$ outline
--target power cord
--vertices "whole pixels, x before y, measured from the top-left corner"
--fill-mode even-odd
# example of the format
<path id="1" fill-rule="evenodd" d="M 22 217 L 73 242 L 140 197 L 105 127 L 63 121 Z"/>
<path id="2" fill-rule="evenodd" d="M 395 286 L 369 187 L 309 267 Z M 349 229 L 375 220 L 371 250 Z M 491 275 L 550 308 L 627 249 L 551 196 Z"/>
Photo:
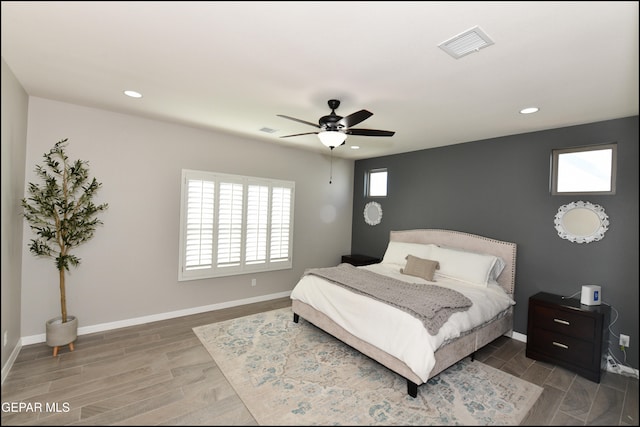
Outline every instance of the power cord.
<path id="1" fill-rule="evenodd" d="M 582 292 L 580 291 L 577 292 L 569 296 L 561 296 L 562 299 L 568 299 L 572 298 L 578 294 L 579 294 Z"/>
<path id="2" fill-rule="evenodd" d="M 622 362 L 614 356 L 610 348 L 617 346 L 619 342 L 619 336 L 613 332 L 612 327 L 615 324 L 619 317 L 619 313 L 614 306 L 603 300 L 603 302 L 610 306 L 615 316 L 609 323 L 608 328 L 610 335 L 616 338 L 617 341 L 612 341 L 610 337 L 608 344 L 608 350 L 607 359 L 610 370 L 618 374 L 629 375 L 638 378 L 637 372 L 631 367 L 626 365 L 626 357 L 627 359 L 626 351 L 624 346 L 619 346 L 623 354 L 624 358 Z"/>

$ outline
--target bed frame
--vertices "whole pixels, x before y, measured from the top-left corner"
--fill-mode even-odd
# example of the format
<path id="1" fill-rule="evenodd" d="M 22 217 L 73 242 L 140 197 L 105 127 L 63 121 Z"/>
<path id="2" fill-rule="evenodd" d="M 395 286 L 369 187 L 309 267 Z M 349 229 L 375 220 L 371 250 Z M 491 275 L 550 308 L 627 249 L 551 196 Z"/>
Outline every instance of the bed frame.
<path id="1" fill-rule="evenodd" d="M 413 230 L 390 231 L 390 241 L 428 244 L 429 243 L 499 256 L 505 261 L 505 267 L 497 281 L 513 300 L 514 295 L 516 256 L 516 244 L 458 231 L 435 229 L 417 229 Z M 407 379 L 407 391 L 410 396 L 417 397 L 417 387 L 423 382 L 404 362 L 351 334 L 322 313 L 311 306 L 298 300 L 291 300 L 295 323 L 301 317 Z M 513 306 L 506 314 L 440 347 L 435 353 L 436 364 L 430 373 L 430 378 L 468 356 L 473 354 L 482 347 L 503 335 L 511 335 L 513 328 Z"/>

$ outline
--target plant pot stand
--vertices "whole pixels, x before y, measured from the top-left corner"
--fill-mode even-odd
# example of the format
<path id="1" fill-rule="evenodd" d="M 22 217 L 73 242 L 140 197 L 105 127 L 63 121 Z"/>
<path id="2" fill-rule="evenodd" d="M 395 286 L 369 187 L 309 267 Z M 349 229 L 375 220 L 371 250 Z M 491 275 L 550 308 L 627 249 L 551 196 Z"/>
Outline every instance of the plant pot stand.
<path id="1" fill-rule="evenodd" d="M 61 346 L 54 346 L 53 351 L 53 357 L 56 357 L 59 349 L 60 349 Z M 68 343 L 70 351 L 74 351 L 74 344 L 72 343 Z"/>
<path id="2" fill-rule="evenodd" d="M 69 345 L 70 352 L 74 350 L 74 344 L 73 344 L 77 337 L 77 326 L 78 324 L 76 316 L 68 316 L 67 322 L 63 323 L 61 317 L 54 318 L 46 322 L 46 344 L 53 348 L 53 357 L 56 357 L 60 348 L 66 345 Z"/>

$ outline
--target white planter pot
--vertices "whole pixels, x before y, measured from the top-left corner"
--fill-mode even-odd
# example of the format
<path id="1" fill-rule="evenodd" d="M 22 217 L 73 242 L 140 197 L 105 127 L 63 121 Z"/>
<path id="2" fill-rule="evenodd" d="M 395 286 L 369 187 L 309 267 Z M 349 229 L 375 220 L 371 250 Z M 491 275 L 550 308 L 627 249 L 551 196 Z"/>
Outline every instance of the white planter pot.
<path id="1" fill-rule="evenodd" d="M 67 316 L 67 322 L 62 323 L 62 318 L 58 317 L 51 319 L 46 322 L 46 343 L 51 347 L 60 347 L 74 342 L 77 337 L 77 332 L 78 322 L 76 316 Z"/>

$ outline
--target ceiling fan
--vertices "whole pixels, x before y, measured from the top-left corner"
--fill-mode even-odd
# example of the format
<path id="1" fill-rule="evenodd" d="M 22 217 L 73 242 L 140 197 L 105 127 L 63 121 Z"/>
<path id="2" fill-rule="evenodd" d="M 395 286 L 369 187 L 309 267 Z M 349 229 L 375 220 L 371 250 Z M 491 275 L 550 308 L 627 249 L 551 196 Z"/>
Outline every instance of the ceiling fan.
<path id="1" fill-rule="evenodd" d="M 312 134 L 317 134 L 321 142 L 326 146 L 332 150 L 336 147 L 344 144 L 346 139 L 347 135 L 389 137 L 395 135 L 394 131 L 371 129 L 351 128 L 368 118 L 374 114 L 364 109 L 344 117 L 335 114 L 335 110 L 340 106 L 340 100 L 332 99 L 327 102 L 329 107 L 332 110 L 330 114 L 320 118 L 317 124 L 307 121 L 284 115 L 277 116 L 292 120 L 318 128 L 320 130 L 313 132 L 309 132 L 283 136 L 280 138 L 284 138 Z"/>

